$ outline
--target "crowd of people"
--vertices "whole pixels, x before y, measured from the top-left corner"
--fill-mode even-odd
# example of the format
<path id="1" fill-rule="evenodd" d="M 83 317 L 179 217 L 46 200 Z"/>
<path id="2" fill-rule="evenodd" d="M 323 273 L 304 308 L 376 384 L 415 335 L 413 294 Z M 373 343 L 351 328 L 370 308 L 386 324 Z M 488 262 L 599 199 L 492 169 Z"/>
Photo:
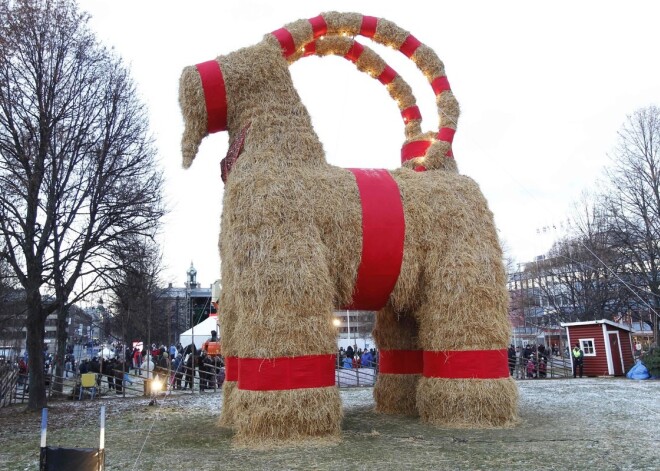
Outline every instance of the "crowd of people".
<path id="1" fill-rule="evenodd" d="M 378 352 L 374 349 L 353 348 L 350 344 L 346 349 L 340 347 L 337 354 L 337 366 L 345 368 L 375 368 L 378 363 Z"/>
<path id="2" fill-rule="evenodd" d="M 195 370 L 198 370 L 200 390 L 219 388 L 224 380 L 224 363 L 222 357 L 214 351 L 209 354 L 209 340 L 217 341 L 217 334 L 213 332 L 213 337 L 207 341 L 202 349 L 198 349 L 192 344 L 184 347 L 180 342 L 169 346 L 153 344 L 144 348 L 137 341 L 133 347 L 118 341 L 107 345 L 89 343 L 84 345 L 87 349 L 87 357 L 79 360 L 74 356 L 73 346 L 68 347 L 64 359 L 63 378 L 76 378 L 85 373 L 98 373 L 97 383 L 100 387 L 102 381 L 107 381 L 107 388 L 121 394 L 125 385 L 132 385 L 137 375 L 149 379 L 157 377 L 168 382 L 173 389 L 193 389 Z M 19 384 L 27 383 L 28 369 L 27 352 L 16 360 L 14 367 L 19 371 Z M 55 374 L 54 355 L 44 349 L 44 369 L 47 374 Z"/>
<path id="3" fill-rule="evenodd" d="M 523 348 L 519 347 L 509 346 L 507 351 L 509 371 L 512 376 L 518 379 L 542 379 L 547 377 L 549 359 L 550 355 L 559 356 L 559 350 L 554 344 L 551 348 L 547 348 L 543 345 L 534 346 L 528 344 Z"/>

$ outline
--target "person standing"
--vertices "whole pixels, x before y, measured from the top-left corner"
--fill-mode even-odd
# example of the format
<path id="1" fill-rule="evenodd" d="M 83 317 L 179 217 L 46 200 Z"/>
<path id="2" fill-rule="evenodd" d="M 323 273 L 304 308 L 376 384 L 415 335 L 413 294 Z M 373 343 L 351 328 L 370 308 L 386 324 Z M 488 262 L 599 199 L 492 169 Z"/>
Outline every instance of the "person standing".
<path id="1" fill-rule="evenodd" d="M 575 379 L 579 368 L 579 377 L 582 378 L 583 374 L 583 365 L 584 353 L 580 347 L 579 343 L 576 344 L 572 351 L 573 363 L 573 376 Z"/>
<path id="2" fill-rule="evenodd" d="M 513 345 L 510 345 L 507 351 L 508 360 L 508 364 L 511 377 L 512 376 L 513 376 L 516 363 L 516 351 Z"/>
<path id="3" fill-rule="evenodd" d="M 133 366 L 137 375 L 140 376 L 141 374 L 142 358 L 142 354 L 140 349 L 136 347 L 135 347 L 133 355 Z"/>
<path id="4" fill-rule="evenodd" d="M 349 345 L 346 350 L 346 357 L 350 358 L 352 362 L 352 360 L 355 354 L 353 347 Z"/>

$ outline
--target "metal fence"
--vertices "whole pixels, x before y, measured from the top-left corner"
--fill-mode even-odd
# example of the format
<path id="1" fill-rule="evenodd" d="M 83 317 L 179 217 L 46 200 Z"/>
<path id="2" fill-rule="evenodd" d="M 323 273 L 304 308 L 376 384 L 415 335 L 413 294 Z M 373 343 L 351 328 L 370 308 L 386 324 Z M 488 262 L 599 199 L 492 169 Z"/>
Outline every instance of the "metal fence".
<path id="1" fill-rule="evenodd" d="M 209 364 L 203 369 L 180 366 L 178 370 L 160 368 L 150 371 L 133 369 L 129 372 L 115 371 L 111 374 L 97 373 L 97 387 L 95 396 L 131 397 L 146 396 L 167 392 L 183 392 L 220 391 L 224 380 L 224 366 Z M 512 372 L 512 377 L 516 380 L 565 378 L 572 375 L 571 358 L 549 355 L 546 362 L 535 361 L 530 367 L 530 359 L 518 358 Z M 27 402 L 28 397 L 28 376 L 19 374 L 16 369 L 7 368 L 0 370 L 0 408 L 10 404 Z M 363 387 L 374 387 L 378 374 L 378 364 L 371 367 L 345 368 L 337 365 L 335 371 L 336 386 L 340 388 Z M 81 397 L 80 390 L 80 375 L 66 372 L 64 377 L 49 374 L 45 375 L 47 398 L 71 399 L 76 400 Z M 154 391 L 155 378 L 162 385 L 159 391 Z"/>

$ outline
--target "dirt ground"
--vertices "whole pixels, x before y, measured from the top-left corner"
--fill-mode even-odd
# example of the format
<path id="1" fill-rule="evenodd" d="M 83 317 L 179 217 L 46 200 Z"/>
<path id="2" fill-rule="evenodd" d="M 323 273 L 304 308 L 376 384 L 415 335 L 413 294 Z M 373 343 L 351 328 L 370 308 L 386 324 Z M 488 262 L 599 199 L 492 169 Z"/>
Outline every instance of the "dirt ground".
<path id="1" fill-rule="evenodd" d="M 105 398 L 93 401 L 53 403 L 49 409 L 48 446 L 98 447 L 100 404 L 106 404 L 106 470 L 265 470 L 269 469 L 332 470 L 417 470 L 421 469 L 510 470 L 660 470 L 660 381 L 639 381 L 605 378 L 582 379 L 518 381 L 521 396 L 518 426 L 508 429 L 482 430 L 448 430 L 425 425 L 412 418 L 384 416 L 373 412 L 372 390 L 368 388 L 341 390 L 345 413 L 341 443 L 333 445 L 265 451 L 238 449 L 231 445 L 232 431 L 216 427 L 221 405 L 220 393 L 182 394 L 161 399 L 157 406 L 149 406 L 146 398 Z M 0 470 L 38 470 L 40 415 L 26 412 L 21 405 L 0 409 Z"/>

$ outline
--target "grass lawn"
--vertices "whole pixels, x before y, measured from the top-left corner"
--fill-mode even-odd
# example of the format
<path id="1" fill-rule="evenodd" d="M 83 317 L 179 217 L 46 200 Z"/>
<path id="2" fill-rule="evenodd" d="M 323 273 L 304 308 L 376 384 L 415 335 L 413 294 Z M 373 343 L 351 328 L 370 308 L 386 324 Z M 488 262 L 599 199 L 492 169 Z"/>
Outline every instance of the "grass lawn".
<path id="1" fill-rule="evenodd" d="M 342 427 L 342 442 L 333 445 L 260 451 L 232 447 L 232 431 L 216 427 L 222 400 L 220 393 L 177 394 L 163 399 L 155 406 L 149 406 L 147 398 L 125 398 L 109 397 L 98 400 L 53 402 L 49 410 L 48 446 L 98 447 L 100 404 L 106 404 L 106 470 L 226 470 L 284 469 L 415 470 L 419 469 L 590 470 L 660 470 L 660 381 L 636 381 L 606 378 L 580 379 L 518 381 L 521 396 L 518 425 L 510 429 L 468 430 L 441 429 L 420 423 L 417 419 L 379 415 L 373 412 L 372 390 L 367 388 L 341 390 L 345 415 Z M 21 405 L 0 409 L 0 470 L 38 470 L 40 414 L 28 413 Z"/>

